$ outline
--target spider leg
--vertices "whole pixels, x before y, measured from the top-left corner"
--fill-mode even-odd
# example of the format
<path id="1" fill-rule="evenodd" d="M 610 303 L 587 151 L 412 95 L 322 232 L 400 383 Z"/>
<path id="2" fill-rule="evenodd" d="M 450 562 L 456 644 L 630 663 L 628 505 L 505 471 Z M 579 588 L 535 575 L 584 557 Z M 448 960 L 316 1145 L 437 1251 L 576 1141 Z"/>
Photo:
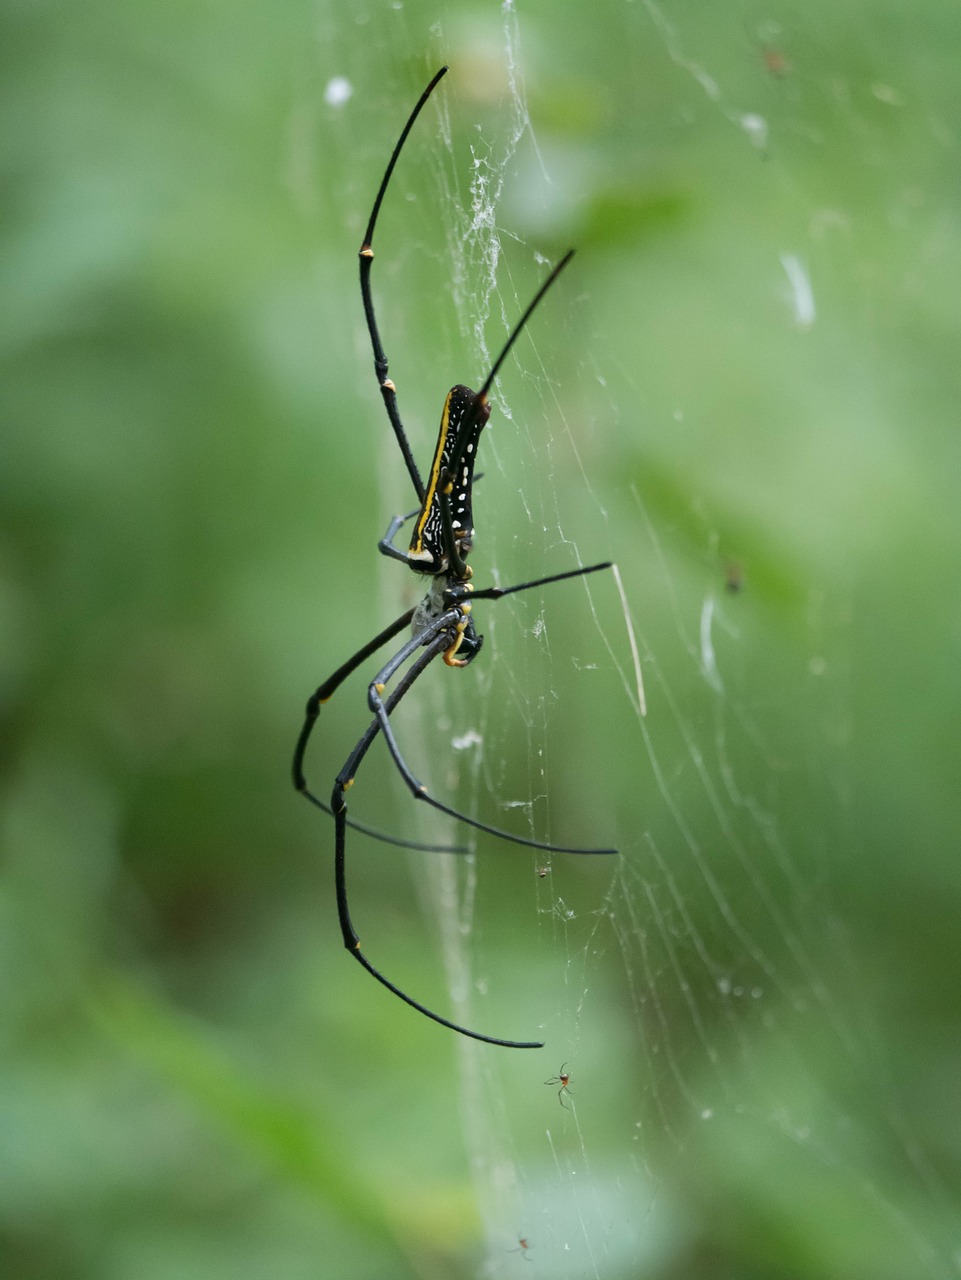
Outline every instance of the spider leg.
<path id="1" fill-rule="evenodd" d="M 443 1026 L 470 1038 L 497 1046 L 515 1048 L 543 1048 L 543 1042 L 519 1042 L 491 1036 L 471 1030 L 439 1015 L 406 993 L 382 974 L 367 958 L 360 949 L 360 942 L 353 928 L 348 909 L 345 882 L 345 859 L 346 829 L 345 810 L 335 814 L 336 847 L 335 856 L 335 872 L 337 884 L 338 913 L 345 947 L 367 972 L 397 997 L 422 1014 Z"/>
<path id="2" fill-rule="evenodd" d="M 436 86 L 447 71 L 446 65 L 437 72 L 417 101 L 394 148 L 377 193 L 359 255 L 360 265 L 360 285 L 363 305 L 374 357 L 374 367 L 388 416 L 418 498 L 423 501 L 425 490 L 401 420 L 397 402 L 396 387 L 388 375 L 388 362 L 380 337 L 376 321 L 370 283 L 373 256 L 372 241 L 382 201 L 402 148 L 419 114 Z"/>
<path id="3" fill-rule="evenodd" d="M 423 852 L 459 854 L 465 854 L 472 851 L 468 845 L 442 844 L 429 844 L 390 835 L 354 819 L 347 819 L 347 825 L 356 831 L 380 842 L 400 848 Z M 332 808 L 309 791 L 305 789 L 302 793 L 308 802 L 330 817 L 335 816 Z"/>
<path id="4" fill-rule="evenodd" d="M 468 1037 L 504 1048 L 540 1048 L 543 1042 L 519 1042 L 480 1034 L 438 1015 L 387 979 L 364 955 L 350 917 L 346 885 L 346 834 L 348 823 L 345 795 L 377 734 L 382 733 L 397 767 L 415 798 L 425 799 L 435 808 L 478 829 L 513 842 L 550 851 L 578 853 L 615 853 L 614 849 L 586 849 L 542 844 L 479 822 L 431 798 L 411 772 L 399 750 L 390 721 L 390 713 L 433 661 L 450 650 L 453 637 L 469 615 L 462 603 L 453 603 L 410 639 L 386 663 L 369 686 L 369 702 L 374 716 L 335 779 L 330 805 L 335 821 L 335 878 L 338 915 L 344 946 L 369 974 L 401 1000 L 435 1022 Z M 594 565 L 507 588 L 490 588 L 476 594 L 495 600 L 505 594 L 599 570 L 608 566 Z M 317 692 L 328 694 L 362 659 L 355 655 Z M 366 647 L 365 657 L 400 630 L 399 620 Z M 422 650 L 387 697 L 383 697 L 387 683 L 418 650 Z M 449 596 L 468 595 L 449 588 Z"/>
<path id="5" fill-rule="evenodd" d="M 336 816 L 342 806 L 344 793 L 352 786 L 357 770 L 378 733 L 382 733 L 397 767 L 413 796 L 426 802 L 446 815 L 494 836 L 519 844 L 551 852 L 566 852 L 583 854 L 616 853 L 613 849 L 588 849 L 547 844 L 513 834 L 477 820 L 434 799 L 411 772 L 399 749 L 390 719 L 390 713 L 412 685 L 439 654 L 447 651 L 451 645 L 451 633 L 466 616 L 461 605 L 455 605 L 431 621 L 426 628 L 406 642 L 377 674 L 368 691 L 369 703 L 375 717 L 354 748 L 337 777 L 329 811 Z M 383 695 L 387 683 L 401 666 L 420 648 L 425 649 L 405 672 L 397 688 L 385 699 Z M 451 853 L 460 849 L 446 848 Z"/>
<path id="6" fill-rule="evenodd" d="M 487 403 L 489 391 L 514 344 L 525 328 L 529 319 L 547 292 L 575 254 L 571 248 L 549 273 L 522 314 L 496 359 L 482 387 L 476 394 L 472 411 L 466 415 L 460 429 L 448 464 L 445 469 L 444 489 L 458 473 L 463 460 L 466 446 L 470 440 L 478 415 Z"/>
<path id="7" fill-rule="evenodd" d="M 583 855 L 611 855 L 618 851 L 612 848 L 593 848 L 552 844 L 517 835 L 471 817 L 446 805 L 429 794 L 425 785 L 417 779 L 407 764 L 399 748 L 389 717 L 390 708 L 383 700 L 384 687 L 395 671 L 416 649 L 418 641 L 422 644 L 429 641 L 431 634 L 436 634 L 459 622 L 460 606 L 456 605 L 433 621 L 427 631 L 405 645 L 376 676 L 369 686 L 368 697 L 370 709 L 374 713 L 396 766 L 414 798 L 425 802 L 441 812 L 490 835 L 521 845 L 549 852 L 559 852 Z M 446 595 L 455 601 L 465 600 L 469 597 L 496 600 L 505 595 L 591 573 L 611 567 L 608 562 L 573 570 L 505 588 L 493 587 L 470 592 L 469 586 L 448 588 Z M 411 670 L 414 680 L 428 662 L 421 657 Z"/>
<path id="8" fill-rule="evenodd" d="M 338 916 L 345 947 L 366 971 L 393 994 L 423 1015 L 445 1027 L 470 1038 L 501 1047 L 520 1048 L 543 1048 L 543 1042 L 521 1042 L 490 1036 L 470 1030 L 434 1012 L 399 988 L 377 969 L 361 951 L 359 938 L 353 927 L 349 911 L 346 886 L 346 849 L 347 811 L 344 796 L 364 755 L 381 728 L 380 720 L 375 719 L 370 724 L 336 779 L 331 804 L 335 820 L 335 875 Z M 411 687 L 430 663 L 444 652 L 450 642 L 442 626 L 436 626 L 434 638 L 429 642 L 424 654 L 408 670 L 387 703 L 392 708 Z M 444 623 L 443 616 L 437 623 Z"/>
<path id="9" fill-rule="evenodd" d="M 484 599 L 497 600 L 505 596 L 556 582 L 586 575 L 613 567 L 613 562 L 603 562 L 596 564 L 582 567 L 541 578 L 506 587 L 491 587 L 474 590 L 470 592 L 470 598 L 475 599 Z M 456 598 L 458 594 L 455 589 L 452 593 Z"/>
<path id="10" fill-rule="evenodd" d="M 378 550 L 384 555 L 399 560 L 407 566 L 410 562 L 407 554 L 396 548 L 393 544 L 393 539 L 404 524 L 420 514 L 420 507 L 402 516 L 393 516 L 385 533 L 378 543 Z"/>
<path id="11" fill-rule="evenodd" d="M 547 852 L 556 852 L 583 855 L 612 855 L 618 853 L 617 849 L 570 846 L 548 843 L 521 836 L 473 818 L 443 803 L 429 794 L 425 785 L 418 780 L 408 766 L 401 753 L 391 726 L 387 709 L 376 690 L 375 686 L 371 685 L 371 707 L 375 712 L 379 725 L 397 768 L 414 798 L 425 802 L 435 809 L 486 834 L 523 846 Z M 443 646 L 438 652 L 445 651 Z"/>
<path id="12" fill-rule="evenodd" d="M 478 399 L 485 400 L 488 392 L 515 342 L 525 327 L 532 314 L 544 296 L 573 257 L 575 251 L 571 248 L 549 273 L 518 321 L 491 369 L 486 380 L 478 394 Z"/>
<path id="13" fill-rule="evenodd" d="M 451 645 L 447 629 L 463 615 L 460 606 L 453 606 L 433 620 L 420 632 L 406 641 L 377 674 L 370 688 L 378 687 L 382 694 L 387 683 L 401 666 L 420 649 L 425 649 L 404 674 L 397 687 L 382 704 L 385 719 L 439 652 L 443 652 Z M 375 717 L 358 741 L 337 777 L 331 806 L 336 816 L 339 806 L 337 796 L 351 787 L 358 768 L 374 740 L 383 727 L 379 717 Z"/>
<path id="14" fill-rule="evenodd" d="M 369 657 L 410 624 L 414 610 L 408 610 L 354 654 L 323 683 L 308 700 L 304 723 L 296 743 L 292 766 L 294 788 L 313 805 L 333 817 L 333 810 L 310 790 L 304 772 L 304 759 L 308 744 L 322 704 L 329 700 L 346 678 Z M 431 852 L 467 853 L 466 847 L 455 845 L 428 845 L 387 835 L 354 820 L 348 820 L 348 825 L 377 840 L 400 847 Z"/>
<path id="15" fill-rule="evenodd" d="M 315 690 L 307 702 L 304 723 L 296 743 L 292 766 L 293 782 L 296 790 L 304 792 L 308 789 L 303 768 L 306 749 L 322 704 L 328 701 L 344 681 L 369 657 L 380 649 L 390 640 L 410 625 L 413 614 L 413 608 L 404 613 L 361 648 L 345 662 Z"/>

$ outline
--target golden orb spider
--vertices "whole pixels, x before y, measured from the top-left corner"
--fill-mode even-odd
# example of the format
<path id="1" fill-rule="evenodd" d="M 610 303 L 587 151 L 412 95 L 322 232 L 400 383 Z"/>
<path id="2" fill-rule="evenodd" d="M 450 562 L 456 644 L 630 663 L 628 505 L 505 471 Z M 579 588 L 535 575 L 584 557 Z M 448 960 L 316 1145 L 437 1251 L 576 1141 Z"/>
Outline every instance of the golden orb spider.
<path id="1" fill-rule="evenodd" d="M 448 68 L 442 67 L 423 91 L 400 134 L 377 192 L 359 256 L 362 301 L 373 352 L 375 370 L 385 407 L 419 504 L 413 512 L 392 519 L 378 547 L 382 554 L 406 563 L 413 571 L 431 578 L 426 596 L 363 646 L 320 685 L 308 701 L 304 722 L 295 747 L 292 770 L 295 789 L 335 819 L 335 881 L 338 916 L 345 947 L 378 982 L 423 1015 L 465 1036 L 502 1047 L 539 1048 L 543 1043 L 514 1041 L 475 1032 L 437 1014 L 390 982 L 363 954 L 348 911 L 345 863 L 348 826 L 399 846 L 461 853 L 451 846 L 427 846 L 382 835 L 348 818 L 345 798 L 362 761 L 378 734 L 383 736 L 396 767 L 414 798 L 487 834 L 543 851 L 589 855 L 614 854 L 615 849 L 571 847 L 544 843 L 518 836 L 467 816 L 433 798 L 407 765 L 393 732 L 390 714 L 428 667 L 440 656 L 449 667 L 464 668 L 474 660 L 483 644 L 472 617 L 472 600 L 489 600 L 610 568 L 610 562 L 585 566 L 511 586 L 474 589 L 467 558 L 473 546 L 472 501 L 473 473 L 479 439 L 492 411 L 487 396 L 511 348 L 538 304 L 573 256 L 570 250 L 547 276 L 512 331 L 479 391 L 458 384 L 448 392 L 442 412 L 439 434 L 427 482 L 421 479 L 399 412 L 396 392 L 376 322 L 370 283 L 373 258 L 372 241 L 381 205 L 400 152 L 421 110 Z M 368 705 L 373 717 L 336 777 L 329 807 L 310 790 L 304 772 L 305 752 L 321 707 L 360 664 L 410 627 L 411 635 L 368 684 Z M 398 532 L 409 521 L 414 520 L 412 537 L 406 553 L 392 545 Z M 390 694 L 386 686 L 409 663 Z"/>

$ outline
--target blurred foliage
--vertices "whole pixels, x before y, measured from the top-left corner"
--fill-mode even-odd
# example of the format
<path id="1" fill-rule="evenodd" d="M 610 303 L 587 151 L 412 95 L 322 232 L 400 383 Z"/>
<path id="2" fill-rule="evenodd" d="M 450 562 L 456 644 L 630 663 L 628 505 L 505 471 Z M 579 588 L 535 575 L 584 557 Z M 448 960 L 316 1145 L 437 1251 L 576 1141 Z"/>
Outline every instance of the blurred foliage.
<path id="1" fill-rule="evenodd" d="M 290 790 L 289 759 L 307 693 L 408 603 L 415 588 L 374 551 L 390 512 L 410 504 L 371 375 L 354 260 L 375 184 L 409 104 L 438 63 L 452 63 L 441 106 L 449 152 L 429 117 L 399 171 L 374 282 L 417 453 L 426 456 L 443 392 L 478 366 L 444 240 L 481 138 L 504 136 L 512 10 L 493 3 L 117 5 L 7 4 L 0 29 L 4 115 L 0 349 L 0 705 L 4 714 L 0 910 L 0 1273 L 16 1278 L 474 1276 L 487 1245 L 487 1274 L 627 1277 L 894 1277 L 955 1274 L 959 1159 L 958 696 L 959 190 L 961 16 L 951 3 L 520 5 L 521 66 L 536 143 L 521 143 L 499 211 L 508 312 L 569 242 L 580 251 L 504 390 L 513 414 L 486 438 L 478 571 L 508 582 L 608 556 L 618 560 L 640 637 L 650 713 L 633 714 L 628 640 L 612 584 L 489 608 L 484 668 L 445 682 L 435 671 L 401 719 L 413 766 L 493 822 L 498 799 L 528 807 L 539 835 L 623 846 L 615 871 L 480 848 L 471 920 L 476 1026 L 549 1038 L 545 1054 L 482 1057 L 386 996 L 343 956 L 332 897 L 329 829 Z M 374 961 L 435 1008 L 454 1006 L 457 918 L 436 908 L 452 870 L 357 840 L 352 903 Z M 372 757 L 357 815 L 400 833 L 445 839 Z M 361 684 L 326 715 L 318 776 L 331 776 L 365 721 Z M 572 1116 L 540 1084 L 574 1055 Z M 472 769 L 446 744 L 483 723 L 485 758 Z M 704 653 L 704 602 L 713 602 L 717 674 Z M 598 1253 L 564 1252 L 573 1222 Z M 324 100 L 335 75 L 353 87 L 347 103 Z"/>

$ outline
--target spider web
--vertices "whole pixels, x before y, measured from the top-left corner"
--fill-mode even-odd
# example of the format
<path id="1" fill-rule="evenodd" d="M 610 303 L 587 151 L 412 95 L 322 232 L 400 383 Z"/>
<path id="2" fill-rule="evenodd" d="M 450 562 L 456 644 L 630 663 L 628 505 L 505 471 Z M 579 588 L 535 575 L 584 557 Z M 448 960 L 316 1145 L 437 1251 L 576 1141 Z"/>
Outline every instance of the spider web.
<path id="1" fill-rule="evenodd" d="M 20 127 L 4 134 L 3 515 L 0 571 L 3 706 L 0 1273 L 20 1277 L 256 1277 L 418 1280 L 473 1276 L 683 1280 L 936 1280 L 960 1272 L 958 733 L 961 219 L 957 3 L 640 0 L 315 0 L 315 4 L 135 5 L 8 5 L 4 91 Z M 378 224 L 373 293 L 414 454 L 426 466 L 447 387 L 480 380 L 552 263 L 578 250 L 501 369 L 475 487 L 476 582 L 512 584 L 610 558 L 618 569 L 475 605 L 485 648 L 466 672 L 435 663 L 395 710 L 397 741 L 438 800 L 535 840 L 619 847 L 617 858 L 545 854 L 493 839 L 415 804 L 378 739 L 349 791 L 350 816 L 408 841 L 469 842 L 470 854 L 408 852 L 349 833 L 352 914 L 371 961 L 415 999 L 484 1033 L 546 1043 L 522 1052 L 471 1042 L 415 1014 L 344 956 L 333 895 L 331 821 L 296 798 L 286 776 L 307 693 L 417 600 L 424 583 L 374 550 L 389 518 L 413 500 L 372 376 L 355 257 L 383 165 L 412 102 L 442 62 L 451 70 L 411 133 Z M 368 722 L 363 690 L 376 658 L 324 706 L 306 766 L 321 800 Z"/>
<path id="2" fill-rule="evenodd" d="M 666 1274 L 688 1244 L 673 1170 L 683 1171 L 693 1201 L 732 1181 L 729 1168 L 764 1158 L 783 1187 L 769 1211 L 789 1221 L 792 1195 L 842 1203 L 841 1217 L 861 1223 L 852 1239 L 825 1245 L 827 1259 L 849 1250 L 868 1274 L 951 1274 L 947 1252 L 924 1228 L 951 1198 L 920 1150 L 886 1073 L 874 1026 L 856 1011 L 864 974 L 834 902 L 836 858 L 858 854 L 850 790 L 850 643 L 843 576 L 793 597 L 793 644 L 777 650 L 763 595 L 791 594 L 790 575 L 728 509 L 715 512 L 699 466 L 685 495 L 649 480 L 696 445 L 671 443 L 645 467 L 644 433 L 710 429 L 702 389 L 675 381 L 673 404 L 646 391 L 645 358 L 656 360 L 656 336 L 679 343 L 691 280 L 675 298 L 652 261 L 651 304 L 632 368 L 604 340 L 618 316 L 591 294 L 592 263 L 582 255 L 542 306 L 493 395 L 494 415 L 481 443 L 476 580 L 505 584 L 611 557 L 618 571 L 483 608 L 484 653 L 463 678 L 425 680 L 403 714 L 433 788 L 463 809 L 540 839 L 619 845 L 617 860 L 576 860 L 502 849 L 481 837 L 471 858 L 410 862 L 440 937 L 454 1018 L 490 1032 L 541 1035 L 550 1047 L 534 1060 L 459 1041 L 464 1128 L 486 1240 L 485 1276 L 535 1263 L 554 1277 Z M 536 135 L 527 107 L 518 15 L 510 2 L 469 33 L 449 10 L 431 32 L 437 63 L 450 60 L 454 70 L 419 127 L 435 146 L 414 146 L 405 163 L 429 165 L 434 202 L 426 228 L 402 251 L 401 272 L 418 263 L 437 275 L 441 310 L 467 353 L 477 385 L 546 269 L 553 224 L 577 213 L 576 178 Z M 676 27 L 668 8 L 645 1 L 632 28 L 678 99 L 674 128 L 705 113 L 763 166 L 772 146 L 770 121 L 711 67 L 707 35 Z M 798 226 L 787 226 L 764 302 L 777 324 L 800 338 L 818 325 L 818 303 Z M 791 75 L 782 26 L 745 8 L 737 34 L 777 80 Z M 516 895 L 533 962 L 520 976 L 500 965 L 490 913 Z M 571 1072 L 569 1110 L 530 1103 L 531 1081 L 552 1078 L 561 1066 Z M 636 436 L 639 467 L 611 489 L 609 436 Z M 385 510 L 397 507 L 397 458 L 385 457 L 379 472 Z M 885 1179 L 862 1151 L 880 1141 L 898 1170 Z M 809 127 L 796 98 L 775 124 L 788 133 Z M 384 616 L 397 608 L 395 565 L 383 568 Z M 801 176 L 784 167 L 769 180 L 801 199 Z M 399 16 L 392 41 L 404 30 L 413 59 L 424 34 Z M 409 379 L 429 386 L 437 355 L 430 352 Z M 465 98 L 483 121 L 464 142 Z M 765 449 L 763 438 L 748 431 L 729 448 Z M 821 206 L 821 234 L 845 213 Z M 442 829 L 419 813 L 423 839 Z M 725 425 L 740 411 L 717 411 Z"/>

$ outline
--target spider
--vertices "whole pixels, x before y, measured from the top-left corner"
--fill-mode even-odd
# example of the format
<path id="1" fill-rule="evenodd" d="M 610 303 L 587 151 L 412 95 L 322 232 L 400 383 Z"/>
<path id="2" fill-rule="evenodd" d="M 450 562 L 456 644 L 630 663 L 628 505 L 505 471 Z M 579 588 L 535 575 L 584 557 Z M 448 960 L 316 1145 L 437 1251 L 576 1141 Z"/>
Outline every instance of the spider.
<path id="1" fill-rule="evenodd" d="M 307 704 L 304 723 L 295 746 L 292 770 L 295 788 L 316 806 L 334 817 L 335 826 L 335 886 L 338 918 L 345 947 L 376 980 L 417 1011 L 445 1027 L 479 1041 L 510 1048 L 541 1048 L 543 1043 L 508 1040 L 475 1032 L 434 1012 L 392 983 L 364 956 L 348 910 L 345 863 L 348 828 L 360 830 L 390 844 L 432 851 L 465 852 L 461 846 L 431 846 L 386 836 L 347 818 L 346 794 L 376 736 L 382 735 L 397 769 L 413 797 L 458 820 L 488 834 L 542 851 L 582 854 L 614 854 L 614 849 L 589 849 L 546 844 L 509 833 L 461 813 L 431 796 L 404 760 L 393 730 L 390 714 L 437 657 L 453 669 L 469 666 L 483 645 L 471 615 L 471 600 L 490 600 L 611 568 L 608 561 L 505 587 L 474 589 L 467 559 L 473 545 L 472 504 L 473 471 L 479 438 L 492 410 L 487 396 L 510 350 L 535 308 L 570 260 L 573 251 L 568 252 L 546 277 L 508 338 L 479 391 L 458 384 L 448 392 L 442 412 L 438 439 L 426 484 L 418 471 L 399 412 L 396 391 L 378 330 L 371 291 L 372 241 L 381 205 L 400 152 L 422 108 L 448 68 L 442 67 L 421 94 L 395 145 L 376 196 L 359 255 L 361 296 L 374 359 L 374 368 L 387 414 L 419 504 L 416 510 L 393 518 L 377 548 L 430 580 L 426 596 L 358 650 L 316 689 Z M 411 634 L 368 684 L 368 708 L 374 714 L 335 779 L 329 807 L 309 790 L 303 767 L 306 749 L 321 707 L 358 666 L 409 628 Z M 407 552 L 393 546 L 401 527 L 413 519 L 413 531 Z M 397 676 L 397 683 L 389 694 L 386 687 Z"/>
<path id="2" fill-rule="evenodd" d="M 570 1079 L 570 1074 L 566 1070 L 566 1062 L 561 1068 L 557 1075 L 544 1082 L 547 1085 L 560 1085 L 557 1095 L 561 1105 L 567 1109 L 563 1101 L 563 1096 L 566 1092 L 570 1097 L 569 1085 Z"/>

